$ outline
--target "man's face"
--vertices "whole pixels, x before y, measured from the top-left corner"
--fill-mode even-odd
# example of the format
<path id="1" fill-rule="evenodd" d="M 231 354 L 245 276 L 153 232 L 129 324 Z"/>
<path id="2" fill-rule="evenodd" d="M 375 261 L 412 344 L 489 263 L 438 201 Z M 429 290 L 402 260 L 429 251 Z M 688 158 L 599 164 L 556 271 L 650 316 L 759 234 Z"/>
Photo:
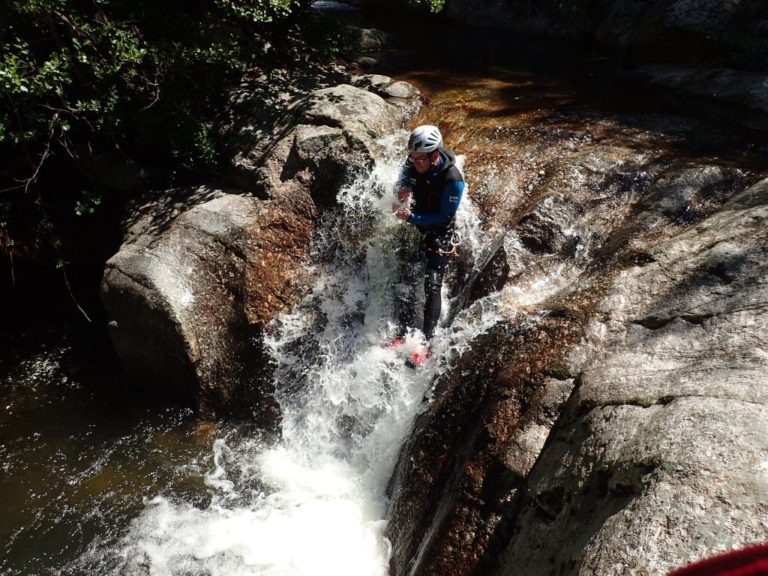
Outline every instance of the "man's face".
<path id="1" fill-rule="evenodd" d="M 414 167 L 418 173 L 422 174 L 427 173 L 431 165 L 433 159 L 434 153 L 428 153 L 412 152 L 408 155 Z"/>

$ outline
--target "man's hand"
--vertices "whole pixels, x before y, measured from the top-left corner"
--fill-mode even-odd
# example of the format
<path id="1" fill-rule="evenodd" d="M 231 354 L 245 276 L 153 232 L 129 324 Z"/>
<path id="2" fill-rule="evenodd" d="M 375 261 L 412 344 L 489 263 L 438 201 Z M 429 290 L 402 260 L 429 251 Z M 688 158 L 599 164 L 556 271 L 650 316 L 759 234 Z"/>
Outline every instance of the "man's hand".
<path id="1" fill-rule="evenodd" d="M 412 189 L 409 187 L 402 187 L 397 193 L 398 202 L 401 204 L 406 205 L 409 203 L 412 195 Z"/>
<path id="2" fill-rule="evenodd" d="M 397 191 L 397 201 L 393 203 L 392 210 L 397 218 L 406 221 L 411 214 L 410 206 L 412 194 L 412 191 L 410 187 L 404 187 Z"/>

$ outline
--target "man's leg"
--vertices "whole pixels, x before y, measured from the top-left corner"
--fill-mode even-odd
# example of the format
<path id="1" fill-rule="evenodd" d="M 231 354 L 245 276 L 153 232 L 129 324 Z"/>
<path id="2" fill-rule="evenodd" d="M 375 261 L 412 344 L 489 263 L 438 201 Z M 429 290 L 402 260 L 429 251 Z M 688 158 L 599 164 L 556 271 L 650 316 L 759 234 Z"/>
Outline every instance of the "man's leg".
<path id="1" fill-rule="evenodd" d="M 394 280 L 395 300 L 395 314 L 399 328 L 395 338 L 403 338 L 409 329 L 416 326 L 416 314 L 418 299 L 416 293 L 421 274 L 421 264 L 419 260 L 419 252 L 417 247 L 418 237 L 408 231 L 404 231 L 396 237 L 395 251 L 397 256 L 398 270 Z"/>
<path id="2" fill-rule="evenodd" d="M 417 285 L 417 273 L 419 268 L 419 264 L 408 263 L 403 269 L 401 277 L 402 281 L 398 288 L 395 302 L 398 325 L 398 330 L 397 337 L 400 338 L 404 337 L 408 329 L 415 326 L 417 299 L 414 287 Z"/>
<path id="3" fill-rule="evenodd" d="M 423 332 L 427 340 L 431 339 L 440 319 L 442 299 L 441 294 L 443 278 L 447 265 L 451 246 L 450 242 L 453 235 L 453 230 L 447 230 L 440 233 L 427 233 L 422 242 L 422 253 L 426 263 L 424 284 L 425 298 Z"/>
<path id="4" fill-rule="evenodd" d="M 428 266 L 426 270 L 424 283 L 425 297 L 423 332 L 426 339 L 431 340 L 440 318 L 442 299 L 441 295 L 442 283 L 445 266 L 444 264 L 436 263 L 435 267 Z M 446 256 L 441 256 L 441 259 L 445 260 Z"/>

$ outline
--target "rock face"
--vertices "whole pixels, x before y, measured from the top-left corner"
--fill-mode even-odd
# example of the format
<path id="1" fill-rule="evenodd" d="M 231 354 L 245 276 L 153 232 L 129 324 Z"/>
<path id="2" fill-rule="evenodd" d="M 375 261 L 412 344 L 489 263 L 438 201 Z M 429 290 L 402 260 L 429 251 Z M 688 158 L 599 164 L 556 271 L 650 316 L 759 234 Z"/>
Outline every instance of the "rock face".
<path id="1" fill-rule="evenodd" d="M 542 349 L 541 343 L 568 345 L 581 332 L 575 319 L 558 318 L 535 326 L 522 326 L 511 323 L 501 324 L 474 343 L 472 351 L 460 359 L 452 370 L 437 381 L 425 411 L 419 415 L 402 453 L 390 486 L 391 503 L 387 533 L 393 545 L 391 568 L 394 575 L 451 575 L 488 574 L 508 533 L 510 511 L 561 407 L 574 383 L 559 364 L 558 347 L 550 346 Z"/>
<path id="2" fill-rule="evenodd" d="M 231 400 L 249 398 L 269 417 L 275 416 L 271 406 L 263 405 L 268 396 L 260 394 L 258 381 L 249 381 L 247 374 L 251 361 L 260 358 L 258 347 L 252 339 L 277 312 L 296 297 L 291 288 L 300 280 L 301 265 L 310 244 L 315 214 L 310 204 L 304 214 L 253 198 L 204 187 L 166 193 L 159 202 L 143 206 L 134 217 L 120 251 L 107 262 L 103 283 L 103 301 L 110 318 L 111 336 L 121 362 L 131 380 L 162 393 L 168 392 L 193 401 L 206 415 L 232 409 Z"/>
<path id="3" fill-rule="evenodd" d="M 729 69 L 676 68 L 656 65 L 658 66 L 644 66 L 635 71 L 623 73 L 623 77 L 631 84 L 652 89 L 655 93 L 671 103 L 684 101 L 688 107 L 702 115 L 726 120 L 753 129 L 768 131 L 768 74 L 760 73 L 739 72 Z"/>
<path id="4" fill-rule="evenodd" d="M 586 341 L 572 355 L 590 357 L 578 377 L 576 389 L 526 482 L 526 492 L 516 521 L 517 531 L 501 562 L 500 574 L 660 574 L 713 552 L 764 540 L 768 531 L 766 457 L 768 445 L 764 422 L 768 416 L 768 213 L 768 181 L 763 181 L 727 203 L 722 211 L 649 251 L 647 262 L 622 272 L 599 304 Z"/>
<path id="5" fill-rule="evenodd" d="M 608 2 L 567 2 L 516 0 L 501 2 L 493 0 L 448 0 L 444 10 L 448 17 L 474 27 L 502 28 L 606 47 L 620 57 L 625 67 L 640 70 L 624 71 L 619 75 L 634 87 L 665 100 L 685 113 L 695 112 L 716 121 L 739 124 L 750 129 L 766 130 L 766 94 L 768 90 L 768 5 L 761 0 L 745 0 L 737 2 L 678 0 L 648 1 L 612 0 Z"/>
<path id="6" fill-rule="evenodd" d="M 130 218 L 121 250 L 108 261 L 103 279 L 102 298 L 109 316 L 112 340 L 129 378 L 140 386 L 179 396 L 193 402 L 204 416 L 254 411 L 264 423 L 274 422 L 276 414 L 271 398 L 269 366 L 261 347 L 261 332 L 278 313 L 297 300 L 306 281 L 305 267 L 318 217 L 322 208 L 333 204 L 339 186 L 356 172 L 370 168 L 378 151 L 376 139 L 402 128 L 407 109 L 387 103 L 380 96 L 347 84 L 314 92 L 287 111 L 284 130 L 274 139 L 244 152 L 234 160 L 241 181 L 259 196 L 247 196 L 243 190 L 203 187 L 164 192 L 158 199 L 138 208 Z"/>
<path id="7" fill-rule="evenodd" d="M 392 573 L 396 575 L 665 574 L 667 570 L 713 551 L 766 538 L 765 435 L 759 432 L 765 413 L 768 291 L 765 284 L 767 180 L 757 184 L 726 164 L 668 158 L 661 150 L 689 127 L 660 125 L 651 130 L 621 127 L 604 120 L 586 135 L 576 126 L 541 139 L 547 146 L 540 150 L 530 129 L 521 142 L 509 142 L 515 156 L 539 161 L 516 169 L 488 209 L 495 221 L 507 227 L 508 282 L 503 291 L 517 307 L 506 311 L 507 320 L 479 339 L 436 382 L 403 450 L 390 486 L 391 506 L 387 534 L 393 544 Z M 481 184 L 473 189 L 473 198 L 480 202 L 486 196 Z M 640 151 L 626 142 L 641 142 Z M 672 498 L 683 495 L 676 509 Z M 742 439 L 734 437 L 746 425 Z"/>
<path id="8" fill-rule="evenodd" d="M 378 150 L 375 139 L 403 126 L 407 116 L 404 108 L 393 106 L 373 92 L 345 84 L 314 91 L 310 96 L 293 103 L 276 128 L 279 138 L 256 141 L 251 147 L 242 148 L 233 158 L 230 180 L 239 187 L 248 190 L 265 199 L 290 199 L 300 191 L 308 191 L 314 201 L 326 205 L 333 202 L 339 185 L 358 170 L 369 169 Z M 413 102 L 418 103 L 418 95 L 414 91 Z"/>

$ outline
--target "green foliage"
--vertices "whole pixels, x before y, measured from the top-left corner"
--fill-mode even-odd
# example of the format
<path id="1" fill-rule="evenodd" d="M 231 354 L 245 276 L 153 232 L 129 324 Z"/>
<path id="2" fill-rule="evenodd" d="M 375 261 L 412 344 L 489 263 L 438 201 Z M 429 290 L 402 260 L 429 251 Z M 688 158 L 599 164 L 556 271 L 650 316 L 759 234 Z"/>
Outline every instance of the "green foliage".
<path id="1" fill-rule="evenodd" d="M 78 216 L 82 216 L 92 214 L 96 211 L 97 207 L 102 203 L 102 198 L 99 194 L 92 190 L 84 190 L 82 193 L 82 197 L 75 202 L 75 212 Z"/>
<path id="2" fill-rule="evenodd" d="M 80 137 L 85 133 L 131 140 L 133 122 L 157 123 L 158 119 L 143 113 L 153 107 L 164 108 L 163 113 L 179 104 L 196 116 L 208 114 L 212 99 L 205 96 L 204 91 L 215 92 L 221 83 L 241 71 L 262 42 L 261 33 L 265 25 L 285 18 L 302 5 L 298 0 L 216 0 L 212 2 L 178 2 L 147 0 L 124 2 L 117 0 L 13 0 L 4 19 L 0 39 L 6 47 L 0 60 L 0 86 L 3 98 L 0 126 L 0 145 L 29 145 L 32 158 L 38 157 L 52 137 L 65 145 L 76 137 L 65 133 L 76 126 Z M 172 114 L 173 122 L 184 120 Z"/>
<path id="3" fill-rule="evenodd" d="M 77 218 L 96 214 L 106 203 L 102 186 L 75 183 L 65 189 L 53 173 L 67 163 L 81 168 L 82 178 L 91 178 L 88 159 L 99 156 L 122 157 L 128 163 L 138 165 L 154 178 L 151 185 L 163 186 L 187 179 L 215 177 L 221 161 L 212 126 L 224 104 L 225 88 L 238 80 L 243 70 L 264 56 L 266 43 L 285 35 L 286 28 L 309 6 L 309 0 L 8 0 L 0 14 L 0 151 L 4 159 L 0 166 L 0 216 L 8 234 L 34 244 L 44 235 L 50 244 L 58 242 L 48 215 L 66 213 Z"/>
<path id="4" fill-rule="evenodd" d="M 445 4 L 446 0 L 408 0 L 410 4 L 419 8 L 427 9 L 429 11 L 433 13 L 437 13 L 441 11 Z"/>

